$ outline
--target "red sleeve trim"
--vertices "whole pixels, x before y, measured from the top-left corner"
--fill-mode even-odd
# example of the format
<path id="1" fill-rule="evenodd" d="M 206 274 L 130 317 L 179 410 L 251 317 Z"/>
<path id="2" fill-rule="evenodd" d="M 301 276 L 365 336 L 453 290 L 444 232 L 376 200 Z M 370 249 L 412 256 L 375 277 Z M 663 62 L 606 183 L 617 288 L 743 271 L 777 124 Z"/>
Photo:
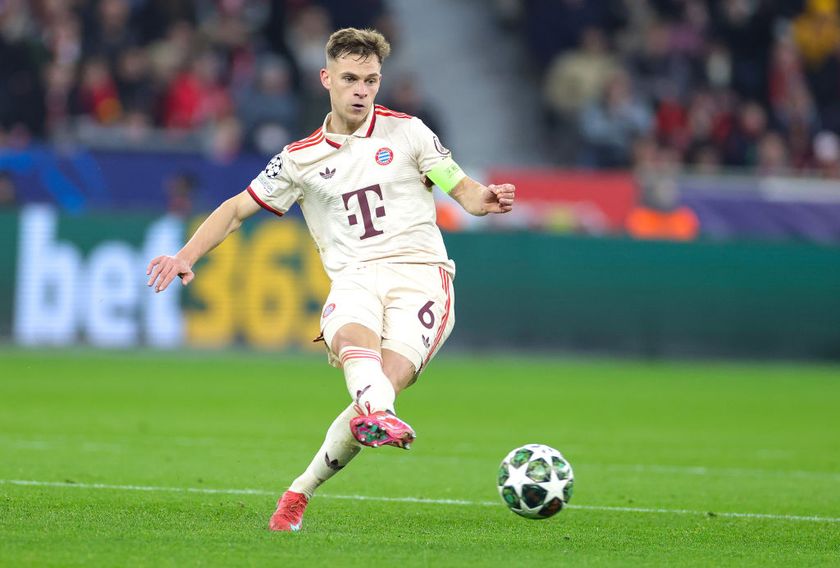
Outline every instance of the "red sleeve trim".
<path id="1" fill-rule="evenodd" d="M 247 189 L 248 192 L 255 201 L 264 209 L 280 217 L 281 217 L 285 214 L 274 209 L 267 204 L 257 196 L 253 189 L 249 186 Z"/>

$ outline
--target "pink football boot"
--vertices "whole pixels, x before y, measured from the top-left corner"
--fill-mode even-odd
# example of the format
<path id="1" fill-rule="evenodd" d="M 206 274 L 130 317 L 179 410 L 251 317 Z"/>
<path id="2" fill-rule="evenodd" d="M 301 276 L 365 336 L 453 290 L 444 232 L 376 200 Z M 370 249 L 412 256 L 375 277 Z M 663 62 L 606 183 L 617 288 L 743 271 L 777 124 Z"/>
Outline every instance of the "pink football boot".
<path id="1" fill-rule="evenodd" d="M 378 411 L 370 414 L 354 417 L 350 422 L 350 429 L 355 439 L 363 445 L 371 447 L 378 447 L 384 445 L 389 445 L 405 449 L 409 449 L 416 437 L 414 430 L 406 423 L 390 412 L 386 411 Z"/>
<path id="2" fill-rule="evenodd" d="M 290 491 L 286 491 L 278 502 L 278 507 L 270 519 L 269 525 L 269 529 L 273 531 L 290 531 L 295 532 L 300 530 L 302 523 L 302 518 L 308 501 L 305 495 Z"/>

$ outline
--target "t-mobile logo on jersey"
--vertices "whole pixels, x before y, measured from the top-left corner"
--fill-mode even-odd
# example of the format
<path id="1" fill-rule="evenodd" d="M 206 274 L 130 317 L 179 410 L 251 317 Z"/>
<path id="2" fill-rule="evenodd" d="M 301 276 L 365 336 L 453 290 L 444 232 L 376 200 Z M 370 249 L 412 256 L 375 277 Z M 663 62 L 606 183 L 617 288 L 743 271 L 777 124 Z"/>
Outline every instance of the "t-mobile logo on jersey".
<path id="1" fill-rule="evenodd" d="M 346 210 L 350 211 L 350 200 L 355 196 L 357 199 L 365 231 L 360 240 L 383 234 L 384 232 L 376 228 L 373 223 L 373 214 L 377 218 L 385 217 L 385 209 L 383 205 L 376 206 L 372 213 L 371 209 L 372 205 L 368 198 L 367 192 L 372 192 L 382 200 L 382 193 L 380 185 L 373 185 L 368 187 L 363 188 L 342 194 L 343 202 Z M 352 214 L 348 216 L 348 222 L 352 226 L 358 225 L 358 219 L 356 214 Z"/>

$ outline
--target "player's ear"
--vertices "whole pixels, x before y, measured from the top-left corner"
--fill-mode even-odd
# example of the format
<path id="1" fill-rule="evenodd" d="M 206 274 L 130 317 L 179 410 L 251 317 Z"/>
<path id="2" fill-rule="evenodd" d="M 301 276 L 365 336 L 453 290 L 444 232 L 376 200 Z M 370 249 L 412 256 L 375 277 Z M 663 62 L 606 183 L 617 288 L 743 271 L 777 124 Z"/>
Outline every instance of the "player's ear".
<path id="1" fill-rule="evenodd" d="M 329 90 L 331 86 L 331 79 L 328 71 L 325 67 L 320 70 L 320 77 L 321 83 L 326 90 Z"/>

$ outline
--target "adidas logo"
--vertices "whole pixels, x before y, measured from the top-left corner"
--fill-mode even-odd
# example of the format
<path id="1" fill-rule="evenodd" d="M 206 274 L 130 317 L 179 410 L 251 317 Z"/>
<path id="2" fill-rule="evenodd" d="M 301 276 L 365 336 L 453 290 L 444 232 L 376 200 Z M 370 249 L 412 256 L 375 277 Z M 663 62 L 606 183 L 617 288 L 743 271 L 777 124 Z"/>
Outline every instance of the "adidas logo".
<path id="1" fill-rule="evenodd" d="M 324 172 L 319 172 L 319 175 L 324 179 L 328 179 L 332 178 L 335 173 L 335 169 L 330 170 L 327 166 Z"/>

